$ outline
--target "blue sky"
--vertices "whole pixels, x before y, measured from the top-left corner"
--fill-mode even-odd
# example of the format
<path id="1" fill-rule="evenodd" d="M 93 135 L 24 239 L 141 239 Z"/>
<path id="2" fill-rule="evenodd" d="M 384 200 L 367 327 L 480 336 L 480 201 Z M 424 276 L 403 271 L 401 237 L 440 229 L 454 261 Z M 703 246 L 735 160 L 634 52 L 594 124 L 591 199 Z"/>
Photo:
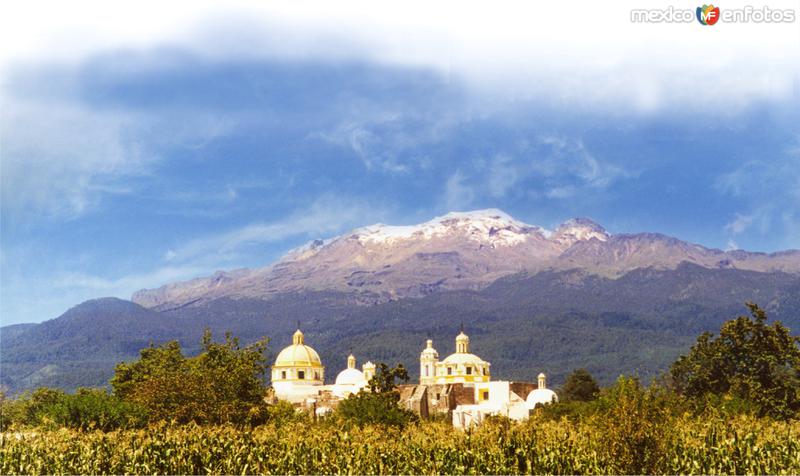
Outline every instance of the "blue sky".
<path id="1" fill-rule="evenodd" d="M 319 21 L 320 12 L 293 12 L 282 16 L 269 9 L 251 14 L 231 6 L 222 22 L 209 7 L 192 20 L 167 12 L 159 30 L 133 34 L 108 28 L 65 47 L 52 24 L 39 33 L 51 40 L 6 51 L 2 70 L 2 201 L 0 315 L 3 324 L 48 320 L 86 299 L 110 295 L 128 298 L 133 291 L 228 268 L 263 266 L 310 239 L 332 236 L 374 222 L 409 225 L 449 211 L 496 207 L 528 222 L 551 228 L 571 217 L 586 215 L 615 233 L 655 231 L 712 247 L 771 251 L 800 247 L 800 141 L 796 25 L 722 25 L 716 38 L 698 25 L 629 25 L 624 7 L 601 14 L 620 29 L 611 39 L 595 40 L 601 26 L 582 24 L 565 31 L 548 26 L 547 11 L 527 10 L 545 31 L 518 24 L 520 37 L 498 29 L 473 34 L 469 27 L 486 13 L 467 4 L 464 17 L 421 21 L 424 16 L 363 13 L 364 3 L 338 11 L 338 28 Z M 122 19 L 95 9 L 93 18 L 72 13 L 76 25 L 110 25 Z M 686 50 L 715 50 L 717 61 L 706 62 Z M 509 11 L 501 18 L 513 23 L 519 12 Z M 376 22 L 362 29 L 364 14 Z M 648 55 L 638 55 L 646 40 Z"/>

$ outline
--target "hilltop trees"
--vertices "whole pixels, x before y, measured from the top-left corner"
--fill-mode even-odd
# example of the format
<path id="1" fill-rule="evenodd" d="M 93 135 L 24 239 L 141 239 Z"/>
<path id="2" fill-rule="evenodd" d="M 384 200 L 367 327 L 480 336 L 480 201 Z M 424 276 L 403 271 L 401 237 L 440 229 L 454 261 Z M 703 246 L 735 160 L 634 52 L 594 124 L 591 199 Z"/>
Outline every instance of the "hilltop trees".
<path id="1" fill-rule="evenodd" d="M 796 415 L 800 408 L 800 338 L 791 335 L 788 328 L 777 321 L 767 325 L 767 314 L 755 304 L 747 303 L 751 315 L 738 317 L 724 323 L 717 337 L 707 332 L 701 335 L 688 354 L 679 358 L 671 367 L 670 373 L 675 389 L 681 394 L 694 399 L 710 395 L 725 395 L 751 402 L 757 406 L 759 414 L 782 418 Z"/>

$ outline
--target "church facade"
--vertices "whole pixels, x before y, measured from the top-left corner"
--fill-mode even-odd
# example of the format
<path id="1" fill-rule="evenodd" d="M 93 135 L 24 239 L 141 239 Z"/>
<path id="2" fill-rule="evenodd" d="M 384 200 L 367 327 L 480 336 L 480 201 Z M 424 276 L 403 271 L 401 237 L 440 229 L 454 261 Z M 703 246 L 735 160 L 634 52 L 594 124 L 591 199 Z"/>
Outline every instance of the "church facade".
<path id="1" fill-rule="evenodd" d="M 420 384 L 426 385 L 460 383 L 475 383 L 488 382 L 490 378 L 490 363 L 469 352 L 469 337 L 462 331 L 456 338 L 456 352 L 450 355 L 440 362 L 438 352 L 434 349 L 432 340 L 428 339 L 426 343 L 426 347 L 422 352 L 420 358 Z"/>
<path id="2" fill-rule="evenodd" d="M 443 413 L 450 414 L 455 427 L 466 427 L 481 423 L 488 415 L 503 415 L 516 420 L 526 419 L 535 406 L 557 401 L 557 394 L 546 387 L 546 376 L 540 372 L 537 385 L 525 382 L 495 381 L 491 380 L 490 363 L 470 352 L 470 340 L 463 330 L 455 337 L 455 352 L 440 361 L 432 340 L 428 339 L 420 355 L 420 384 L 404 384 L 399 386 L 402 404 L 424 417 Z M 340 401 L 357 392 L 369 390 L 368 382 L 375 374 L 375 365 L 368 361 L 358 370 L 355 355 L 347 356 L 347 368 L 338 374 L 333 384 L 325 384 L 325 368 L 317 352 L 305 343 L 305 335 L 299 329 L 294 333 L 292 343 L 279 353 L 272 368 L 272 383 L 275 397 L 302 406 L 312 407 L 319 416 L 331 411 Z"/>

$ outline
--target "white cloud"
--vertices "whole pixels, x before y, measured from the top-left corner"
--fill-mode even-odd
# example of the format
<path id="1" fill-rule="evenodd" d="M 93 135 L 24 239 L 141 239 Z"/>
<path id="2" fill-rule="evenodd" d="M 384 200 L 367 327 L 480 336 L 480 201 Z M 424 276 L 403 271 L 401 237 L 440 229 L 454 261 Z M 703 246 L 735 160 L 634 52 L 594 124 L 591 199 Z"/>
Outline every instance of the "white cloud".
<path id="1" fill-rule="evenodd" d="M 580 139 L 571 139 L 559 136 L 546 136 L 539 139 L 539 144 L 545 146 L 542 150 L 538 149 L 533 159 L 532 168 L 534 172 L 555 182 L 556 186 L 550 192 L 556 191 L 556 195 L 563 195 L 563 190 L 567 187 L 580 187 L 598 189 L 605 189 L 617 180 L 631 177 L 637 175 L 636 171 L 626 170 L 607 161 L 600 160 L 591 153 Z"/>
<path id="2" fill-rule="evenodd" d="M 126 110 L 96 110 L 76 102 L 49 98 L 42 100 L 24 98 L 4 97 L 0 126 L 0 135 L 3 139 L 0 160 L 2 171 L 2 207 L 5 218 L 24 219 L 42 214 L 60 218 L 72 218 L 92 209 L 104 195 L 132 193 L 132 179 L 148 176 L 154 165 L 164 158 L 153 150 L 167 144 L 179 144 L 188 148 L 197 148 L 233 129 L 233 122 L 210 117 L 200 112 L 187 113 L 173 112 L 167 117 Z M 147 134 L 147 149 L 136 134 Z"/>
<path id="3" fill-rule="evenodd" d="M 724 115 L 761 100 L 779 101 L 791 98 L 800 67 L 800 49 L 796 38 L 797 24 L 719 24 L 709 28 L 696 24 L 631 24 L 630 9 L 644 7 L 641 2 L 630 0 L 609 3 L 584 0 L 565 5 L 519 0 L 495 4 L 485 2 L 445 0 L 438 2 L 414 0 L 392 3 L 367 1 L 251 2 L 244 0 L 226 2 L 224 7 L 213 1 L 111 3 L 96 0 L 83 2 L 15 2 L 5 7 L 0 26 L 0 67 L 21 62 L 79 61 L 99 52 L 120 49 L 144 50 L 166 46 L 185 50 L 210 59 L 254 58 L 317 59 L 331 60 L 356 59 L 396 65 L 432 68 L 447 76 L 463 78 L 475 87 L 518 97 L 540 97 L 568 107 L 598 106 L 612 112 L 629 111 L 649 114 L 669 107 L 677 111 L 698 109 Z M 797 3 L 790 0 L 772 0 L 769 8 L 797 9 Z M 748 0 L 730 0 L 725 8 L 742 8 Z M 696 4 L 676 3 L 677 8 L 695 8 Z"/>
<path id="4" fill-rule="evenodd" d="M 0 257 L 4 263 L 0 291 L 3 307 L 0 316 L 3 325 L 20 322 L 35 322 L 55 317 L 69 307 L 85 300 L 102 296 L 115 296 L 126 300 L 137 290 L 209 275 L 217 270 L 256 265 L 250 252 L 266 245 L 288 248 L 297 244 L 297 240 L 325 237 L 344 232 L 368 222 L 375 222 L 386 215 L 386 210 L 376 205 L 332 196 L 323 196 L 306 207 L 300 208 L 287 216 L 271 221 L 254 223 L 222 233 L 208 235 L 191 241 L 182 246 L 165 250 L 161 264 L 126 274 L 115 274 L 113 269 L 105 269 L 101 272 L 75 271 L 64 269 L 83 267 L 77 257 L 66 266 L 32 274 L 27 264 L 30 257 L 27 253 L 16 253 L 14 262 L 5 267 L 6 252 L 2 251 Z"/>
<path id="5" fill-rule="evenodd" d="M 174 263 L 206 263 L 218 268 L 236 261 L 250 248 L 264 244 L 279 243 L 288 239 L 304 237 L 308 239 L 326 237 L 378 219 L 385 212 L 380 207 L 356 201 L 326 195 L 316 200 L 307 207 L 300 209 L 288 216 L 275 221 L 254 223 L 222 233 L 210 235 L 193 240 L 177 248 L 168 250 L 165 255 L 166 262 Z"/>
<path id="6" fill-rule="evenodd" d="M 514 188 L 519 178 L 519 174 L 516 165 L 511 157 L 505 154 L 501 154 L 494 157 L 489 167 L 488 176 L 488 188 L 489 194 L 493 197 L 498 198 L 506 196 L 508 192 Z"/>
<path id="7" fill-rule="evenodd" d="M 133 291 L 151 286 L 155 283 L 164 283 L 190 279 L 202 274 L 211 272 L 208 268 L 200 266 L 166 266 L 147 272 L 134 274 L 113 278 L 108 278 L 82 273 L 65 273 L 56 277 L 52 284 L 57 288 L 64 290 L 77 290 L 89 293 L 93 296 L 115 296 L 126 298 L 131 295 Z"/>
<path id="8" fill-rule="evenodd" d="M 729 223 L 725 225 L 725 230 L 734 235 L 740 234 L 749 228 L 755 218 L 755 214 L 745 215 L 737 213 L 735 219 Z"/>
<path id="9" fill-rule="evenodd" d="M 3 138 L 2 165 L 2 198 L 4 211 L 18 211 L 24 209 L 42 210 L 49 214 L 70 216 L 80 214 L 92 205 L 97 195 L 104 193 L 127 193 L 127 188 L 114 182 L 113 177 L 143 174 L 152 157 L 147 156 L 133 143 L 124 143 L 120 133 L 138 119 L 130 115 L 116 112 L 89 111 L 73 104 L 25 104 L 6 100 L 0 120 L 0 134 Z"/>
<path id="10" fill-rule="evenodd" d="M 401 131 L 394 131 L 384 134 L 377 134 L 369 129 L 367 124 L 349 121 L 345 121 L 332 131 L 313 134 L 311 138 L 318 138 L 330 143 L 349 148 L 360 158 L 367 170 L 379 170 L 392 173 L 401 173 L 409 171 L 409 166 L 400 159 L 403 152 L 412 145 L 416 145 L 416 141 L 409 138 Z"/>
<path id="11" fill-rule="evenodd" d="M 582 140 L 563 136 L 545 135 L 529 141 L 523 141 L 512 149 L 514 153 L 500 153 L 487 160 L 477 160 L 465 161 L 463 166 L 445 180 L 441 206 L 448 211 L 461 210 L 473 205 L 478 197 L 488 197 L 507 200 L 544 197 L 557 200 L 568 200 L 580 195 L 589 199 L 606 190 L 616 182 L 636 177 L 640 173 L 636 170 L 627 170 L 596 156 L 587 149 Z"/>
<path id="12" fill-rule="evenodd" d="M 725 232 L 732 235 L 742 235 L 749 233 L 765 236 L 769 234 L 785 237 L 778 246 L 786 248 L 800 248 L 800 192 L 800 149 L 795 144 L 788 147 L 784 153 L 750 160 L 718 177 L 714 185 L 721 195 L 734 197 L 743 204 L 742 208 L 724 228 Z M 800 139 L 795 138 L 795 143 L 800 143 Z"/>
<path id="13" fill-rule="evenodd" d="M 442 200 L 444 208 L 449 211 L 467 210 L 473 203 L 475 196 L 473 189 L 465 183 L 465 176 L 459 171 L 457 171 L 447 179 Z"/>
<path id="14" fill-rule="evenodd" d="M 624 169 L 608 161 L 597 157 L 587 149 L 582 140 L 563 136 L 545 135 L 522 145 L 513 155 L 499 155 L 489 163 L 487 188 L 491 196 L 505 196 L 522 188 L 527 188 L 524 194 L 530 196 L 543 196 L 553 199 L 570 199 L 581 193 L 590 194 L 601 192 L 616 182 L 636 176 L 638 171 Z"/>

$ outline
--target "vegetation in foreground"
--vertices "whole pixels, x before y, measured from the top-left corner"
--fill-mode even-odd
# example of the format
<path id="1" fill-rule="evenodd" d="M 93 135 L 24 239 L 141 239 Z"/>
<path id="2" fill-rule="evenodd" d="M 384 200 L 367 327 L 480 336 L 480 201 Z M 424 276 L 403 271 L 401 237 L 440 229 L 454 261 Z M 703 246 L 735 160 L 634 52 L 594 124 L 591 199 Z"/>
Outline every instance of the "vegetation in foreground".
<path id="1" fill-rule="evenodd" d="M 425 422 L 401 428 L 378 425 L 340 426 L 331 421 L 270 423 L 247 431 L 232 426 L 162 425 L 136 430 L 82 432 L 64 429 L 24 434 L 4 434 L 1 440 L 0 473 L 7 474 L 329 474 L 509 474 L 513 473 L 592 474 L 797 474 L 800 470 L 800 427 L 795 424 L 746 416 L 677 416 L 649 423 L 639 414 L 620 416 L 628 407 L 621 405 L 612 417 L 595 416 L 574 422 L 567 419 L 553 420 L 540 414 L 521 424 L 498 419 L 470 432 L 454 431 L 448 422 Z M 628 402 L 635 407 L 642 402 Z"/>
<path id="2" fill-rule="evenodd" d="M 767 324 L 767 317 L 756 305 L 750 305 L 751 316 L 742 316 L 726 323 L 718 336 L 703 334 L 687 355 L 677 361 L 662 381 L 645 386 L 633 377 L 620 377 L 613 386 L 601 390 L 588 372 L 576 369 L 561 389 L 562 403 L 535 410 L 528 421 L 519 423 L 495 417 L 481 427 L 462 432 L 454 430 L 448 421 L 420 421 L 399 406 L 394 381 L 408 379 L 404 368 L 381 365 L 369 392 L 350 397 L 329 417 L 317 422 L 285 402 L 267 405 L 259 379 L 266 367 L 263 358 L 265 342 L 243 349 L 228 335 L 224 343 L 213 343 L 209 334 L 202 340 L 205 350 L 199 357 L 185 358 L 175 343 L 143 350 L 140 361 L 119 365 L 112 383 L 113 393 L 84 389 L 72 395 L 44 388 L 15 401 L 1 401 L 0 474 L 61 473 L 142 473 L 197 474 L 212 473 L 365 474 L 450 473 L 483 474 L 532 473 L 617 474 L 677 473 L 800 474 L 800 349 L 797 338 L 778 322 Z"/>

